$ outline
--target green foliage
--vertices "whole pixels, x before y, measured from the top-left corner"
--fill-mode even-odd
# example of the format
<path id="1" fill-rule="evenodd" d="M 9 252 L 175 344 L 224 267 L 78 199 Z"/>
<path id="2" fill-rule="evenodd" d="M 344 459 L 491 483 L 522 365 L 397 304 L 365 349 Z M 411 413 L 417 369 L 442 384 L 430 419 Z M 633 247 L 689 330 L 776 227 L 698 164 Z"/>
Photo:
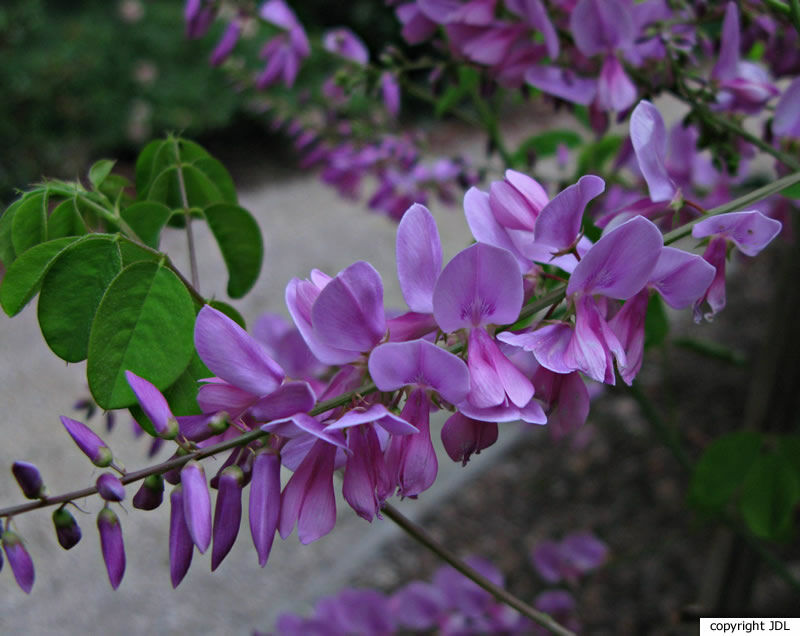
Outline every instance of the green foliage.
<path id="1" fill-rule="evenodd" d="M 573 148 L 582 144 L 582 139 L 580 135 L 572 130 L 563 129 L 561 130 L 550 130 L 530 137 L 521 143 L 515 152 L 512 159 L 515 166 L 525 166 L 529 165 L 531 156 L 538 158 L 542 158 L 554 155 L 557 150 L 559 145 L 563 144 L 569 148 Z"/>
<path id="2" fill-rule="evenodd" d="M 92 0 L 76 3 L 49 0 L 8 0 L 0 4 L 0 86 L 4 87 L 0 108 L 0 144 L 6 151 L 0 159 L 0 200 L 9 198 L 13 189 L 47 174 L 70 177 L 82 171 L 93 155 L 138 146 L 148 135 L 176 129 L 192 134 L 229 125 L 241 98 L 230 89 L 223 73 L 203 63 L 209 52 L 209 40 L 189 41 L 182 32 L 182 2 L 151 2 L 127 3 Z M 97 181 L 107 167 L 100 162 L 89 178 Z M 223 25 L 215 25 L 212 39 Z"/>
<path id="3" fill-rule="evenodd" d="M 586 174 L 605 174 L 605 165 L 610 159 L 616 156 L 622 143 L 623 139 L 620 135 L 606 135 L 600 140 L 584 145 L 579 155 L 578 160 L 575 180 Z"/>
<path id="4" fill-rule="evenodd" d="M 43 337 L 57 356 L 71 363 L 87 359 L 87 377 L 94 400 L 104 409 L 127 408 L 136 402 L 124 376 L 127 369 L 149 380 L 165 393 L 174 411 L 184 414 L 198 412 L 195 399 L 197 380 L 211 375 L 193 351 L 194 316 L 205 301 L 173 271 L 166 255 L 157 251 L 161 235 L 171 218 L 185 220 L 187 214 L 207 222 L 219 246 L 229 272 L 228 295 L 239 298 L 253 286 L 260 272 L 264 248 L 258 224 L 248 211 L 239 206 L 229 172 L 199 144 L 171 136 L 148 144 L 137 161 L 135 197 L 126 178 L 112 172 L 115 162 L 102 159 L 89 169 L 90 191 L 77 182 L 49 181 L 22 195 L 0 218 L 0 252 L 7 270 L 0 286 L 0 304 L 9 317 L 17 314 L 39 291 L 38 318 Z M 217 300 L 212 303 L 244 327 L 244 320 L 233 307 Z M 152 427 L 141 412 L 133 414 L 147 431 Z"/>
<path id="5" fill-rule="evenodd" d="M 743 485 L 739 507 L 743 518 L 751 531 L 758 537 L 769 539 L 777 539 L 791 536 L 793 510 L 800 499 L 800 479 L 788 460 L 783 455 L 770 453 L 760 455 L 747 472 Z"/>

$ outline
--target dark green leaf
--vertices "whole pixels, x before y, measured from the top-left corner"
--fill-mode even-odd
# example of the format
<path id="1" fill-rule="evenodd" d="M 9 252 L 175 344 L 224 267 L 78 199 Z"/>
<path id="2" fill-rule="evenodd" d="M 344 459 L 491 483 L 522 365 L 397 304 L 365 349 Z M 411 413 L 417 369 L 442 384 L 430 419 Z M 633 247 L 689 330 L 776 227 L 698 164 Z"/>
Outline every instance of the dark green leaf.
<path id="1" fill-rule="evenodd" d="M 649 299 L 645 322 L 645 348 L 662 344 L 665 340 L 669 331 L 669 324 L 663 301 L 659 294 L 654 294 Z"/>
<path id="2" fill-rule="evenodd" d="M 44 193 L 40 192 L 25 198 L 20 206 L 16 208 L 12 221 L 11 237 L 16 254 L 20 255 L 31 247 L 45 241 L 47 233 L 47 198 Z"/>
<path id="3" fill-rule="evenodd" d="M 59 204 L 53 211 L 48 219 L 47 228 L 48 240 L 64 237 L 85 235 L 87 231 L 85 224 L 76 206 L 76 201 L 71 198 Z"/>
<path id="4" fill-rule="evenodd" d="M 8 316 L 15 316 L 30 301 L 37 292 L 41 284 L 42 279 L 50 266 L 64 249 L 77 240 L 77 236 L 57 239 L 40 244 L 28 250 L 9 267 L 0 285 L 0 303 Z"/>
<path id="5" fill-rule="evenodd" d="M 800 480 L 800 435 L 793 434 L 779 436 L 777 447 L 778 453 L 784 457 L 794 469 L 796 475 Z"/>
<path id="6" fill-rule="evenodd" d="M 234 205 L 238 203 L 238 198 L 234 182 L 228 171 L 221 162 L 209 156 L 196 160 L 192 165 L 206 175 L 217 188 L 223 197 L 223 201 Z"/>
<path id="7" fill-rule="evenodd" d="M 105 178 L 98 190 L 102 194 L 114 203 L 118 201 L 124 206 L 129 205 L 133 199 L 125 190 L 132 185 L 129 179 L 121 175 L 112 173 Z"/>
<path id="8" fill-rule="evenodd" d="M 69 362 L 76 362 L 86 359 L 89 345 L 89 337 L 93 319 L 104 293 L 121 268 L 121 256 L 116 239 L 105 235 L 91 235 L 65 249 L 49 269 L 43 279 L 38 306 L 38 318 L 44 339 L 55 354 Z"/>
<path id="9" fill-rule="evenodd" d="M 673 341 L 675 345 L 688 350 L 713 359 L 736 365 L 744 365 L 747 361 L 747 357 L 742 353 L 715 342 L 691 338 L 680 338 Z"/>
<path id="10" fill-rule="evenodd" d="M 227 204 L 216 204 L 205 209 L 204 213 L 209 226 L 220 248 L 229 273 L 227 292 L 232 298 L 239 298 L 245 295 L 254 284 L 260 272 L 263 255 L 263 247 L 260 230 L 257 223 L 250 213 L 238 206 Z"/>
<path id="11" fill-rule="evenodd" d="M 164 140 L 155 140 L 148 143 L 140 153 L 136 161 L 135 174 L 135 181 L 137 193 L 137 198 L 140 200 L 145 199 L 151 182 L 153 177 L 158 173 L 154 171 L 154 161 L 156 156 L 162 148 L 168 142 Z"/>
<path id="12" fill-rule="evenodd" d="M 689 487 L 689 503 L 702 510 L 714 511 L 722 508 L 740 486 L 749 468 L 758 456 L 762 441 L 759 433 L 752 431 L 740 431 L 722 436 L 714 441 L 705 451 L 695 467 Z"/>
<path id="13" fill-rule="evenodd" d="M 144 201 L 133 204 L 122 210 L 121 215 L 123 219 L 133 230 L 145 245 L 158 249 L 160 234 L 162 230 L 172 213 L 170 209 L 161 203 L 150 201 Z"/>
<path id="14" fill-rule="evenodd" d="M 622 137 L 618 135 L 608 135 L 597 141 L 584 146 L 579 156 L 576 174 L 579 176 L 576 179 L 586 174 L 593 173 L 604 172 L 604 167 L 608 160 L 616 155 L 622 143 Z"/>
<path id="15" fill-rule="evenodd" d="M 0 217 L 0 259 L 7 268 L 13 263 L 17 255 L 13 245 L 12 234 L 13 219 L 17 209 L 22 205 L 23 201 L 22 198 L 9 205 Z"/>
<path id="16" fill-rule="evenodd" d="M 91 392 L 98 405 L 105 409 L 128 407 L 135 402 L 135 398 L 126 381 L 124 373 L 127 369 L 147 379 L 163 391 L 177 380 L 189 364 L 193 350 L 193 330 L 195 315 L 191 297 L 182 283 L 170 270 L 156 263 L 138 262 L 126 267 L 112 282 L 103 298 L 95 316 L 90 335 L 87 375 Z"/>
<path id="17" fill-rule="evenodd" d="M 437 100 L 435 104 L 435 114 L 437 117 L 441 117 L 458 104 L 458 103 L 464 96 L 464 94 L 460 87 L 451 85 L 444 92 Z"/>
<path id="18" fill-rule="evenodd" d="M 116 163 L 116 160 L 102 159 L 93 164 L 90 169 L 88 175 L 90 183 L 94 186 L 94 189 L 99 189 L 101 185 L 109 175 L 111 171 Z"/>
<path id="19" fill-rule="evenodd" d="M 796 183 L 782 190 L 779 194 L 785 197 L 793 199 L 800 199 L 800 183 Z"/>
<path id="20" fill-rule="evenodd" d="M 794 508 L 800 499 L 800 483 L 796 474 L 791 465 L 782 456 L 773 454 L 759 455 L 747 473 L 743 483 L 740 504 L 740 511 L 750 530 L 757 536 L 767 539 L 775 539 L 784 533 L 791 522 Z"/>
<path id="21" fill-rule="evenodd" d="M 120 239 L 119 244 L 123 268 L 135 262 L 147 261 L 148 262 L 156 262 L 160 261 L 162 257 L 161 253 L 155 252 L 148 250 L 133 242 L 123 237 Z"/>
<path id="22" fill-rule="evenodd" d="M 234 307 L 227 303 L 216 300 L 211 300 L 208 304 L 212 307 L 220 311 L 233 320 L 244 329 L 246 329 L 246 324 L 244 319 L 238 311 Z"/>
<path id="23" fill-rule="evenodd" d="M 148 200 L 162 203 L 173 209 L 185 209 L 181 185 L 180 176 L 182 176 L 184 189 L 188 206 L 202 208 L 208 205 L 224 201 L 224 196 L 208 176 L 198 169 L 189 164 L 181 164 L 181 166 L 171 166 L 165 169 L 154 178 L 148 192 Z"/>

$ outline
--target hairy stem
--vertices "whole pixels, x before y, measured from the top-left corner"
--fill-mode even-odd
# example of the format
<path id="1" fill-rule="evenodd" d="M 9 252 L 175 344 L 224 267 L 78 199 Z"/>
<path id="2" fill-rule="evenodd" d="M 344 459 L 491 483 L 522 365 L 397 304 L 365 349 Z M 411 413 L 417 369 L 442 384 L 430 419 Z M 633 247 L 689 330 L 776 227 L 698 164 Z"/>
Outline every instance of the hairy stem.
<path id="1" fill-rule="evenodd" d="M 423 528 L 406 517 L 390 504 L 385 503 L 382 508 L 383 513 L 415 540 L 488 592 L 499 601 L 511 607 L 553 633 L 563 636 L 574 636 L 574 632 L 567 629 L 552 619 L 549 615 L 534 608 L 486 578 L 459 558 L 455 554 L 439 543 Z"/>

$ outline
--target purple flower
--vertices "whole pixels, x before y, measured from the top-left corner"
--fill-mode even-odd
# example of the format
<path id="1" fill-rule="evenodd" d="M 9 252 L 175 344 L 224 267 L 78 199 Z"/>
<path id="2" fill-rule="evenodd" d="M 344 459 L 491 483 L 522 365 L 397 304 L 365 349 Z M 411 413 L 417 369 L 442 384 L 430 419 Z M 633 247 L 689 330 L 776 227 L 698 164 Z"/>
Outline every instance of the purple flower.
<path id="1" fill-rule="evenodd" d="M 414 426 L 420 431 L 416 434 L 393 437 L 386 452 L 386 465 L 392 490 L 397 485 L 400 496 L 409 497 L 416 496 L 431 486 L 435 480 L 438 469 L 438 463 L 431 439 L 429 419 L 431 404 L 427 393 L 422 389 L 417 388 L 411 392 L 401 413 L 400 417 Z M 379 498 L 384 498 L 381 492 Z"/>
<path id="2" fill-rule="evenodd" d="M 442 267 L 442 249 L 437 227 L 432 215 L 425 206 L 414 203 L 404 214 L 398 226 L 396 238 L 396 254 L 398 278 L 403 296 L 412 312 L 433 313 L 433 292 Z"/>
<path id="3" fill-rule="evenodd" d="M 109 578 L 110 583 L 113 589 L 118 589 L 124 574 L 126 562 L 121 526 L 115 512 L 106 506 L 98 514 L 97 523 L 101 544 L 101 549 Z"/>
<path id="4" fill-rule="evenodd" d="M 155 385 L 130 371 L 126 371 L 125 376 L 145 414 L 150 420 L 159 436 L 168 439 L 173 439 L 177 436 L 179 429 L 177 420 L 173 415 L 167 401 Z"/>
<path id="5" fill-rule="evenodd" d="M 666 147 L 667 141 L 665 125 L 660 113 L 656 107 L 648 101 L 642 100 L 632 112 L 630 124 L 630 136 L 639 166 L 648 186 L 651 200 L 655 202 L 672 201 L 680 191 L 668 174 L 666 166 Z"/>
<path id="6" fill-rule="evenodd" d="M 196 461 L 190 461 L 182 469 L 180 475 L 183 492 L 183 511 L 186 524 L 193 541 L 201 553 L 205 552 L 211 542 L 211 508 L 209 491 L 202 465 Z"/>
<path id="7" fill-rule="evenodd" d="M 395 119 L 400 112 L 400 101 L 401 97 L 399 84 L 396 75 L 389 71 L 386 71 L 381 74 L 379 82 L 380 86 L 382 101 L 388 113 Z"/>
<path id="8" fill-rule="evenodd" d="M 96 483 L 98 494 L 106 501 L 113 501 L 117 502 L 123 500 L 125 496 L 125 491 L 124 486 L 118 477 L 111 473 L 103 473 L 97 478 Z"/>
<path id="9" fill-rule="evenodd" d="M 495 443 L 498 438 L 498 427 L 496 422 L 485 422 L 472 419 L 465 416 L 459 412 L 455 412 L 445 423 L 441 432 L 441 436 L 444 447 L 448 455 L 453 461 L 460 462 L 465 467 L 473 453 L 478 454 L 484 449 Z"/>
<path id="10" fill-rule="evenodd" d="M 367 49 L 363 42 L 350 30 L 342 27 L 328 31 L 323 36 L 323 47 L 328 51 L 363 66 L 367 64 L 369 60 L 369 54 Z"/>
<path id="11" fill-rule="evenodd" d="M 85 424 L 67 417 L 61 415 L 60 419 L 67 431 L 78 446 L 97 467 L 107 467 L 112 463 L 113 459 L 111 451 L 99 437 L 89 428 Z"/>
<path id="12" fill-rule="evenodd" d="M 292 11 L 283 0 L 268 0 L 259 11 L 259 17 L 287 31 L 274 37 L 268 41 L 262 50 L 260 56 L 268 61 L 256 81 L 256 86 L 261 89 L 265 88 L 279 80 L 283 81 L 286 86 L 291 88 L 299 71 L 301 61 L 310 54 L 310 44 L 303 28 Z"/>
<path id="13" fill-rule="evenodd" d="M 79 542 L 82 537 L 81 531 L 74 517 L 64 506 L 55 509 L 52 518 L 56 532 L 57 539 L 62 548 L 69 550 Z"/>
<path id="14" fill-rule="evenodd" d="M 290 479 L 282 494 L 278 530 L 282 538 L 288 537 L 297 523 L 298 537 L 302 544 L 308 544 L 327 534 L 334 527 L 336 518 L 336 507 L 332 480 L 336 451 L 336 447 L 323 440 L 317 440 Z"/>
<path id="15" fill-rule="evenodd" d="M 244 472 L 237 466 L 229 466 L 220 473 L 218 484 L 218 491 L 213 524 L 213 541 L 211 561 L 212 572 L 217 568 L 233 546 L 240 527 L 242 508 L 242 490 L 244 479 Z"/>
<path id="16" fill-rule="evenodd" d="M 430 583 L 419 581 L 414 581 L 401 588 L 394 593 L 389 601 L 390 611 L 397 624 L 413 630 L 429 630 L 436 627 L 437 621 L 445 609 L 445 600 L 443 592 L 437 587 Z"/>
<path id="17" fill-rule="evenodd" d="M 184 578 L 190 566 L 193 554 L 194 543 L 185 519 L 183 489 L 182 485 L 177 485 L 170 494 L 170 505 L 169 554 L 171 583 L 175 589 Z"/>
<path id="18" fill-rule="evenodd" d="M 20 487 L 25 497 L 31 499 L 37 499 L 46 497 L 46 490 L 38 468 L 32 463 L 21 461 L 16 461 L 12 466 L 12 472 Z"/>
<path id="19" fill-rule="evenodd" d="M 540 365 L 533 375 L 532 381 L 535 387 L 537 398 L 543 401 L 546 409 L 548 429 L 552 437 L 557 440 L 580 428 L 586 422 L 590 407 L 590 397 L 586 385 L 578 372 L 562 373 L 555 373 Z"/>
<path id="20" fill-rule="evenodd" d="M 249 517 L 251 534 L 259 559 L 259 565 L 264 568 L 269 556 L 277 527 L 280 510 L 280 460 L 278 456 L 268 451 L 263 451 L 256 454 L 253 461 L 249 500 Z"/>
<path id="21" fill-rule="evenodd" d="M 541 577 L 549 583 L 559 583 L 562 579 L 572 583 L 576 583 L 580 576 L 600 567 L 607 561 L 609 549 L 607 545 L 590 532 L 586 531 L 570 533 L 560 542 L 548 540 L 537 544 L 531 554 L 532 563 Z"/>
<path id="22" fill-rule="evenodd" d="M 10 530 L 5 530 L 0 537 L 9 564 L 16 581 L 20 588 L 27 594 L 29 594 L 33 586 L 35 576 L 33 562 L 23 543 L 21 538 L 14 532 Z"/>
<path id="23" fill-rule="evenodd" d="M 395 626 L 391 618 L 388 599 L 381 593 L 375 590 L 367 589 L 344 589 L 335 596 L 321 599 L 317 604 L 314 618 L 327 626 L 328 633 L 349 634 L 387 634 L 394 633 Z"/>
<path id="24" fill-rule="evenodd" d="M 163 500 L 164 484 L 164 478 L 160 475 L 151 475 L 143 480 L 142 484 L 137 492 L 134 496 L 132 502 L 135 508 L 143 510 L 153 510 L 160 506 Z"/>
<path id="25" fill-rule="evenodd" d="M 209 62 L 211 66 L 219 66 L 230 54 L 238 41 L 241 34 L 242 27 L 241 20 L 237 18 L 230 22 L 217 45 L 211 54 Z"/>
<path id="26" fill-rule="evenodd" d="M 800 108 L 797 107 L 800 102 L 800 77 L 798 77 L 787 87 L 776 105 L 772 128 L 773 132 L 779 136 L 784 136 L 796 138 L 800 138 Z"/>
<path id="27" fill-rule="evenodd" d="M 597 94 L 597 80 L 576 75 L 572 70 L 540 65 L 528 69 L 524 76 L 525 82 L 544 92 L 574 103 L 582 105 L 588 105 L 593 102 Z"/>
<path id="28" fill-rule="evenodd" d="M 348 432 L 348 447 L 352 453 L 347 462 L 342 487 L 342 494 L 348 503 L 359 516 L 370 522 L 378 514 L 383 503 L 382 494 L 390 492 L 392 488 L 378 437 L 374 427 L 370 426 L 355 426 Z"/>
<path id="29" fill-rule="evenodd" d="M 702 238 L 714 235 L 724 237 L 731 240 L 741 252 L 749 256 L 755 256 L 771 242 L 780 232 L 782 226 L 779 221 L 767 217 L 757 210 L 751 210 L 717 215 L 706 218 L 694 225 L 692 232 L 693 238 Z"/>

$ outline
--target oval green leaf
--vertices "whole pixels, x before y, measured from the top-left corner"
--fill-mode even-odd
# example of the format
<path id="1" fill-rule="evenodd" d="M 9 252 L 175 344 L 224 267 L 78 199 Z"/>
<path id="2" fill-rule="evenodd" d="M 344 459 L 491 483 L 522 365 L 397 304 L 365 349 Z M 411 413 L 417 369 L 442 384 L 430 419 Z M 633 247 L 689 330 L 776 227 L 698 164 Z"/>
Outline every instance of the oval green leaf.
<path id="1" fill-rule="evenodd" d="M 776 539 L 785 534 L 791 523 L 795 506 L 800 500 L 800 483 L 791 465 L 780 454 L 759 455 L 747 473 L 742 488 L 742 494 L 740 502 L 740 511 L 749 528 L 756 536 L 767 539 Z"/>
<path id="2" fill-rule="evenodd" d="M 125 267 L 110 285 L 97 310 L 90 333 L 87 372 L 90 390 L 97 404 L 106 410 L 131 406 L 136 400 L 123 374 L 128 370 L 146 378 L 163 391 L 177 380 L 189 364 L 193 350 L 193 331 L 195 316 L 191 296 L 174 273 L 157 263 L 138 262 Z"/>
<path id="3" fill-rule="evenodd" d="M 121 211 L 121 216 L 134 231 L 144 244 L 157 249 L 159 244 L 160 234 L 172 213 L 168 207 L 155 201 L 144 201 L 133 204 Z"/>
<path id="4" fill-rule="evenodd" d="M 229 273 L 227 292 L 232 298 L 240 298 L 248 292 L 255 282 L 260 272 L 263 256 L 263 245 L 260 230 L 257 223 L 247 210 L 235 205 L 223 203 L 210 206 L 204 210 L 204 215 L 221 251 Z"/>
<path id="5" fill-rule="evenodd" d="M 15 260 L 7 271 L 0 285 L 0 304 L 8 316 L 15 316 L 35 296 L 41 284 L 42 279 L 49 268 L 62 252 L 67 247 L 76 241 L 78 237 L 66 237 L 42 243 L 26 251 L 20 258 Z"/>
<path id="6" fill-rule="evenodd" d="M 17 210 L 22 204 L 24 200 L 20 199 L 9 205 L 0 217 L 0 261 L 8 268 L 14 261 L 17 255 L 13 245 L 12 234 L 13 219 Z"/>
<path id="7" fill-rule="evenodd" d="M 50 216 L 47 223 L 47 230 L 48 240 L 64 237 L 85 235 L 87 231 L 85 224 L 76 206 L 76 201 L 73 199 L 68 199 L 59 204 L 53 211 Z"/>
<path id="8" fill-rule="evenodd" d="M 14 249 L 18 256 L 31 247 L 45 241 L 47 229 L 47 199 L 44 193 L 38 193 L 24 199 L 21 204 L 16 210 L 12 220 L 11 236 Z"/>
<path id="9" fill-rule="evenodd" d="M 101 159 L 94 163 L 90 168 L 88 175 L 90 183 L 94 186 L 94 189 L 98 189 L 108 176 L 116 163 L 116 160 L 106 159 Z"/>
<path id="10" fill-rule="evenodd" d="M 43 279 L 38 306 L 38 318 L 43 337 L 53 352 L 61 358 L 69 362 L 77 362 L 87 358 L 90 332 L 95 313 L 107 288 L 120 271 L 122 265 L 118 242 L 111 236 L 93 235 L 65 249 L 49 269 Z"/>

